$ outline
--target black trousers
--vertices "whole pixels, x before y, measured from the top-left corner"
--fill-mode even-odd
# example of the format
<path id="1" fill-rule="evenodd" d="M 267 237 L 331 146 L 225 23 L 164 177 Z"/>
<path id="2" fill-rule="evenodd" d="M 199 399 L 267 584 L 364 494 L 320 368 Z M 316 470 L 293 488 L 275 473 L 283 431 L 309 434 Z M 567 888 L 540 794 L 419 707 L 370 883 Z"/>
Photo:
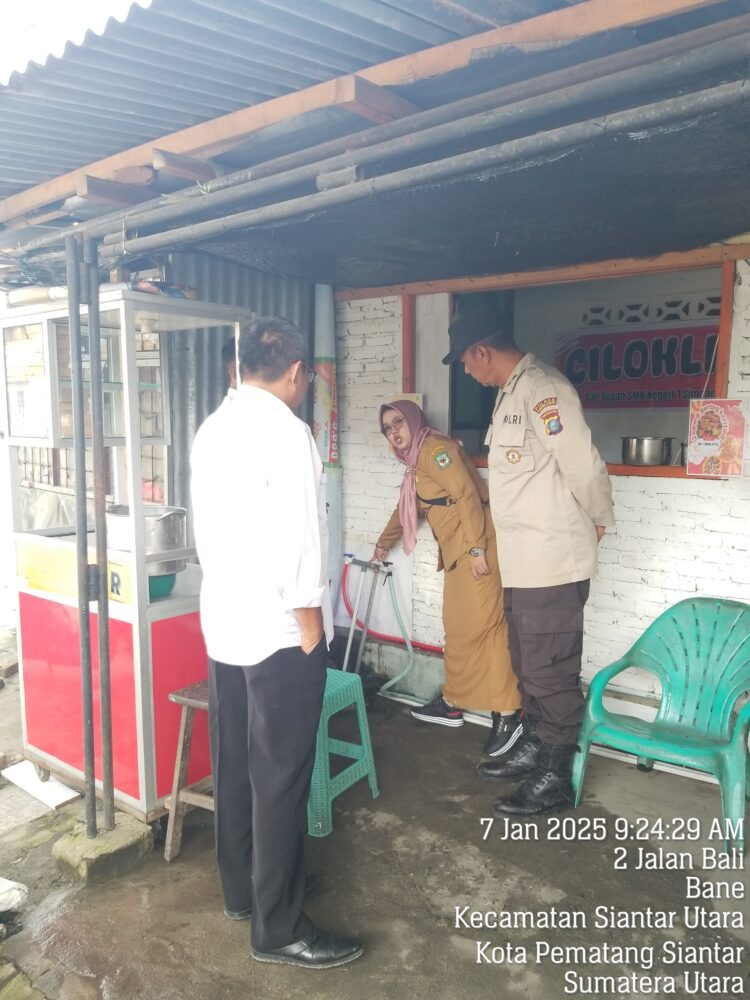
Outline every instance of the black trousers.
<path id="1" fill-rule="evenodd" d="M 575 583 L 539 588 L 506 588 L 504 592 L 504 608 L 508 625 L 511 662 L 519 684 L 523 710 L 527 719 L 536 726 L 536 735 L 544 744 L 566 746 L 576 744 L 584 703 L 580 682 L 583 629 L 583 609 L 589 595 L 590 580 Z"/>
<path id="2" fill-rule="evenodd" d="M 314 652 L 306 656 L 299 647 L 281 649 L 263 662 L 247 667 L 209 662 L 209 722 L 215 808 L 216 851 L 226 908 L 235 912 L 252 908 L 251 942 L 258 951 L 287 945 L 303 936 L 310 926 L 302 911 L 305 876 L 303 839 L 306 828 L 306 808 L 326 678 L 327 647 L 324 638 Z"/>

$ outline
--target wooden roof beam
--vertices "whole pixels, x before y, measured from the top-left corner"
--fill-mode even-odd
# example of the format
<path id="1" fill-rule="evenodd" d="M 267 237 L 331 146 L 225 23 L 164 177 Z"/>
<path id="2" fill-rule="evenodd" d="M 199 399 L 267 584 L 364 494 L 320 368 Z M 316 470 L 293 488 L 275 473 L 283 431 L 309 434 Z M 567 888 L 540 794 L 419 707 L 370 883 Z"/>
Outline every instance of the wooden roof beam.
<path id="1" fill-rule="evenodd" d="M 368 81 L 356 74 L 336 79 L 336 105 L 370 122 L 382 124 L 417 113 L 421 109 L 402 98 L 395 93 Z"/>
<path id="2" fill-rule="evenodd" d="M 614 3 L 610 0 L 584 0 L 578 4 L 421 51 L 361 70 L 357 76 L 380 87 L 399 86 L 466 67 L 474 60 L 502 48 L 568 42 L 601 32 L 641 24 L 716 4 L 721 0 L 630 0 L 626 3 Z M 13 195 L 0 203 L 0 223 L 74 195 L 78 183 L 85 175 L 105 178 L 126 167 L 151 165 L 154 149 L 201 158 L 205 158 L 242 142 L 258 130 L 320 108 L 335 106 L 339 78 L 253 105 L 116 154 Z"/>
<path id="3" fill-rule="evenodd" d="M 55 222 L 69 218 L 69 213 L 60 208 L 50 208 L 39 213 L 27 216 L 20 216 L 7 223 L 4 228 L 8 230 L 22 229 L 45 225 L 50 222 Z"/>
<path id="4" fill-rule="evenodd" d="M 132 205 L 146 200 L 150 194 L 144 187 L 127 184 L 94 176 L 86 175 L 78 179 L 76 186 L 76 197 L 88 203 L 96 202 L 119 207 Z"/>
<path id="5" fill-rule="evenodd" d="M 606 278 L 623 277 L 661 271 L 688 270 L 720 266 L 737 260 L 750 258 L 750 242 L 714 244 L 705 247 L 687 251 L 669 252 L 649 258 L 635 258 L 617 259 L 523 272 L 509 272 L 500 274 L 432 280 L 387 286 L 352 288 L 341 287 L 335 291 L 335 300 L 342 301 L 409 295 L 485 292 L 497 290 L 570 283 Z"/>
<path id="6" fill-rule="evenodd" d="M 207 160 L 203 160 L 182 154 L 174 153 L 164 150 L 154 148 L 152 162 L 155 171 L 191 181 L 204 182 L 214 179 L 222 173 L 221 169 Z"/>

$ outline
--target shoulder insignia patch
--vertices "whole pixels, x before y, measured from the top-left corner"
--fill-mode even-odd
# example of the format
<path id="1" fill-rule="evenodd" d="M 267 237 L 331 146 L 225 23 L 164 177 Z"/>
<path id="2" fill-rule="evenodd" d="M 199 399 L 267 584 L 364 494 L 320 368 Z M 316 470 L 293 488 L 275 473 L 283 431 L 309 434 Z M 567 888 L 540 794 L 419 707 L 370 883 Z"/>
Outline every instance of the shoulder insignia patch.
<path id="1" fill-rule="evenodd" d="M 533 408 L 535 413 L 540 414 L 545 410 L 556 405 L 557 401 L 556 397 L 552 396 L 544 399 L 537 403 Z"/>
<path id="2" fill-rule="evenodd" d="M 437 465 L 441 469 L 448 469 L 452 464 L 452 460 L 443 446 L 439 446 L 433 450 L 432 455 Z"/>
<path id="3" fill-rule="evenodd" d="M 540 414 L 545 426 L 545 432 L 549 435 L 555 435 L 563 431 L 563 426 L 560 419 L 559 412 L 555 407 Z"/>

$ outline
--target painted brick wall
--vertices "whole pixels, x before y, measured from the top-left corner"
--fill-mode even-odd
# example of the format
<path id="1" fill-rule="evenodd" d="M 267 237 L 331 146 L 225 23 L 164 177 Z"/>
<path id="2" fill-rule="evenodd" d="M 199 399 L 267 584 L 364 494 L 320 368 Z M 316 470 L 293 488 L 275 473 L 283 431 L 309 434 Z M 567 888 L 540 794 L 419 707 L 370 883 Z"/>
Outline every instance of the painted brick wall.
<path id="1" fill-rule="evenodd" d="M 395 505 L 402 473 L 399 466 L 389 454 L 377 427 L 378 410 L 382 399 L 401 390 L 401 301 L 399 297 L 365 300 L 336 304 L 336 328 L 338 363 L 339 428 L 343 469 L 343 528 L 345 549 L 355 543 L 375 541 Z"/>
<path id="2" fill-rule="evenodd" d="M 401 300 L 397 297 L 337 303 L 336 330 L 338 358 L 339 424 L 343 470 L 343 516 L 344 550 L 352 549 L 359 543 L 374 544 L 396 504 L 404 469 L 394 460 L 377 428 L 378 408 L 384 398 L 400 392 L 402 383 L 401 348 Z M 411 593 L 412 636 L 423 642 L 442 645 L 442 575 L 437 573 L 437 546 L 426 523 L 422 521 L 415 551 L 411 587 L 398 587 Z"/>
<path id="3" fill-rule="evenodd" d="M 588 677 L 623 653 L 654 617 L 675 601 L 697 594 L 750 601 L 750 460 L 743 479 L 720 481 L 659 479 L 633 476 L 612 478 L 618 527 L 606 535 L 600 551 L 600 567 L 586 611 L 584 675 Z M 337 313 L 342 453 L 344 468 L 344 541 L 372 541 L 392 509 L 402 472 L 388 454 L 376 429 L 378 403 L 384 394 L 400 391 L 400 301 L 391 298 L 339 304 Z M 442 577 L 435 572 L 437 550 L 428 528 L 422 525 L 413 564 L 412 595 L 413 637 L 424 642 L 442 643 L 441 604 Z M 730 397 L 750 400 L 750 267 L 743 263 L 738 266 L 730 362 Z M 620 686 L 641 694 L 655 689 L 652 677 L 630 673 L 620 678 Z M 750 439 L 745 452 L 750 457 Z"/>
<path id="4" fill-rule="evenodd" d="M 617 529 L 605 536 L 600 552 L 600 567 L 586 611 L 584 674 L 590 677 L 596 669 L 619 657 L 656 615 L 674 602 L 696 594 L 750 601 L 750 461 L 746 461 L 744 478 L 725 481 L 652 479 L 641 477 L 613 477 Z M 750 268 L 742 261 L 738 266 L 734 301 L 728 396 L 750 401 Z M 650 676 L 622 678 L 623 685 L 653 691 L 654 683 Z M 746 458 L 750 458 L 750 428 L 746 436 Z"/>

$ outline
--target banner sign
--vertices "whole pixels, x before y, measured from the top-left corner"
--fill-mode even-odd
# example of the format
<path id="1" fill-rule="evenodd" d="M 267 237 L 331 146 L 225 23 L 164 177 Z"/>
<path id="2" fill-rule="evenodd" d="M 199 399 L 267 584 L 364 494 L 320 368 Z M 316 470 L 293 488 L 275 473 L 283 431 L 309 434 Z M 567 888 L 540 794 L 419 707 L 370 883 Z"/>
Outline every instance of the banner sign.
<path id="1" fill-rule="evenodd" d="M 695 400 L 690 401 L 690 412 L 687 457 L 687 475 L 726 477 L 742 476 L 743 472 L 745 432 L 745 419 L 741 400 L 711 400 L 713 401 Z"/>
<path id="2" fill-rule="evenodd" d="M 335 467 L 339 465 L 338 419 L 337 406 L 336 361 L 332 358 L 315 358 L 314 363 L 316 379 L 314 383 L 314 404 L 313 435 L 325 467 Z"/>
<path id="3" fill-rule="evenodd" d="M 558 335 L 556 342 L 555 363 L 577 390 L 584 408 L 619 408 L 686 407 L 692 398 L 712 398 L 714 391 L 712 385 L 706 385 L 710 372 L 714 371 L 719 326 L 686 324 L 679 327 L 655 329 L 632 328 L 602 329 Z"/>

